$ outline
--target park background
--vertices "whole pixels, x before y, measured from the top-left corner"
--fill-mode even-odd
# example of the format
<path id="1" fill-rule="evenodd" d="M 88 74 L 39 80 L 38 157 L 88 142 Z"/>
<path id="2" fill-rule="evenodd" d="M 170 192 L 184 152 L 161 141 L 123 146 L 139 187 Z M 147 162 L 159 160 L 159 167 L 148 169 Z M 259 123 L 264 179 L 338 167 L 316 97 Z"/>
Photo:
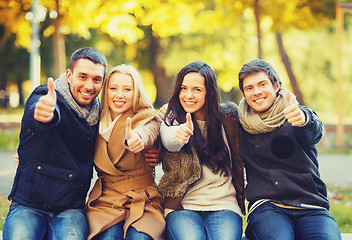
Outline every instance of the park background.
<path id="1" fill-rule="evenodd" d="M 223 101 L 233 101 L 238 103 L 242 96 L 238 86 L 238 72 L 244 63 L 255 58 L 261 58 L 271 63 L 277 70 L 285 87 L 295 94 L 300 104 L 309 106 L 317 112 L 326 127 L 326 134 L 318 146 L 320 154 L 338 154 L 351 156 L 352 152 L 352 96 L 350 92 L 352 88 L 352 1 L 318 0 L 119 0 L 0 0 L 0 151 L 14 152 L 18 143 L 19 127 L 24 104 L 32 89 L 39 84 L 46 83 L 48 77 L 57 78 L 68 66 L 70 56 L 75 49 L 88 46 L 99 49 L 108 59 L 109 69 L 118 64 L 126 63 L 135 66 L 141 73 L 149 94 L 156 108 L 167 102 L 172 90 L 173 80 L 178 71 L 188 63 L 198 60 L 206 62 L 216 71 Z M 352 232 L 352 185 L 329 185 L 329 198 L 332 204 L 332 213 L 337 220 L 342 232 Z M 0 196 L 0 230 L 7 211 L 8 205 L 7 196 Z"/>

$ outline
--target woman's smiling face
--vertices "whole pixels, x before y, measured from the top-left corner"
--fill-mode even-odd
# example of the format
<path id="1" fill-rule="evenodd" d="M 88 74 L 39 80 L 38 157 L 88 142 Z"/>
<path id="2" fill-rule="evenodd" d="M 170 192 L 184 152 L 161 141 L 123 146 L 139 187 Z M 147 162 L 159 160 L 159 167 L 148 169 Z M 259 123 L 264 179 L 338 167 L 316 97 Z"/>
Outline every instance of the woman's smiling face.
<path id="1" fill-rule="evenodd" d="M 191 72 L 186 74 L 183 80 L 179 94 L 179 100 L 181 104 L 185 111 L 193 114 L 196 120 L 204 120 L 205 118 L 204 108 L 206 96 L 205 77 L 199 73 L 195 72 Z"/>
<path id="2" fill-rule="evenodd" d="M 113 119 L 117 116 L 127 111 L 132 107 L 134 91 L 134 86 L 132 77 L 128 74 L 117 72 L 112 74 L 109 80 L 109 83 L 107 91 L 107 98 L 108 104 L 111 110 L 112 117 Z"/>

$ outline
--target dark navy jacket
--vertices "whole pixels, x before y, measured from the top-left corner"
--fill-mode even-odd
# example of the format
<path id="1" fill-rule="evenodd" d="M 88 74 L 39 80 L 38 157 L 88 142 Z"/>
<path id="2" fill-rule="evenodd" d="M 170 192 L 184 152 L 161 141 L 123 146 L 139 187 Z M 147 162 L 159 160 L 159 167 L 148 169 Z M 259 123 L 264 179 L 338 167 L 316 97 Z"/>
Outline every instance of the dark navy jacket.
<path id="1" fill-rule="evenodd" d="M 322 124 L 315 112 L 306 107 L 300 107 L 304 112 L 308 118 L 308 123 L 302 127 L 294 127 L 286 121 L 280 128 L 270 133 L 256 134 L 249 134 L 243 130 L 242 135 L 242 152 L 246 170 L 247 180 L 246 195 L 249 202 L 249 208 L 256 200 L 269 199 L 278 203 L 301 207 L 308 207 L 311 205 L 323 207 L 329 210 L 329 203 L 327 199 L 327 191 L 324 182 L 321 180 L 318 167 L 316 143 L 320 140 L 323 132 Z"/>
<path id="2" fill-rule="evenodd" d="M 44 124 L 39 122 L 34 119 L 34 113 L 35 105 L 41 96 L 47 94 L 47 85 L 38 86 L 27 100 L 21 125 L 19 152 L 19 164 L 9 198 L 20 204 L 42 210 L 55 212 L 73 208 L 83 208 L 85 203 L 86 196 L 89 189 L 93 170 L 93 160 L 96 137 L 98 128 L 98 123 L 90 127 L 84 119 L 79 118 L 77 114 L 71 109 L 61 95 L 57 92 L 57 102 L 54 120 L 49 124 Z"/>

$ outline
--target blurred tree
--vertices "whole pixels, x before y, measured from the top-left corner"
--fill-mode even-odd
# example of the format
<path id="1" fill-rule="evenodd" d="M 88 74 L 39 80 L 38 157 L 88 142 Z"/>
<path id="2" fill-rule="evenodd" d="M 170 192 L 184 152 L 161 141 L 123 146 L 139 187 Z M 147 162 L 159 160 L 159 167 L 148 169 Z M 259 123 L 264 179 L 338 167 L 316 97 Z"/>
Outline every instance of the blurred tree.
<path id="1" fill-rule="evenodd" d="M 294 0 L 290 1 L 276 0 L 265 1 L 261 0 L 254 0 L 253 8 L 249 3 L 244 3 L 246 7 L 252 8 L 256 19 L 258 44 L 258 57 L 262 59 L 261 35 L 261 18 L 267 18 L 271 19 L 272 25 L 272 29 L 276 36 L 276 41 L 281 59 L 285 67 L 291 83 L 292 89 L 300 104 L 304 104 L 303 95 L 293 70 L 292 65 L 283 41 L 283 34 L 293 28 L 304 29 L 311 29 L 320 24 L 324 23 L 326 24 L 334 18 L 334 8 L 335 0 Z"/>

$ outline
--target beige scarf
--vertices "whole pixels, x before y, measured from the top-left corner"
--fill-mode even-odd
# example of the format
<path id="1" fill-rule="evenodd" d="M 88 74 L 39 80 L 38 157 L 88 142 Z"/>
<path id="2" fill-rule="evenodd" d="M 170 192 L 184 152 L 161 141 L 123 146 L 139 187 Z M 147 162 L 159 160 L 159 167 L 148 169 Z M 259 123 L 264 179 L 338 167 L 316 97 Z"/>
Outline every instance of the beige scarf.
<path id="1" fill-rule="evenodd" d="M 259 134 L 264 133 L 271 132 L 275 130 L 281 126 L 285 121 L 285 116 L 283 111 L 286 106 L 286 102 L 285 98 L 287 90 L 285 88 L 281 88 L 278 92 L 277 96 L 272 106 L 266 111 L 262 113 L 256 113 L 248 104 L 245 98 L 240 101 L 239 108 L 239 118 L 241 123 L 243 127 L 248 133 L 253 134 Z M 291 92 L 291 102 L 298 104 L 298 103 L 294 95 Z"/>
<path id="2" fill-rule="evenodd" d="M 102 114 L 99 124 L 99 133 L 106 142 L 109 142 L 110 137 L 113 129 L 117 121 L 120 117 L 123 114 L 118 115 L 114 120 L 112 120 L 110 107 L 109 109 Z"/>

